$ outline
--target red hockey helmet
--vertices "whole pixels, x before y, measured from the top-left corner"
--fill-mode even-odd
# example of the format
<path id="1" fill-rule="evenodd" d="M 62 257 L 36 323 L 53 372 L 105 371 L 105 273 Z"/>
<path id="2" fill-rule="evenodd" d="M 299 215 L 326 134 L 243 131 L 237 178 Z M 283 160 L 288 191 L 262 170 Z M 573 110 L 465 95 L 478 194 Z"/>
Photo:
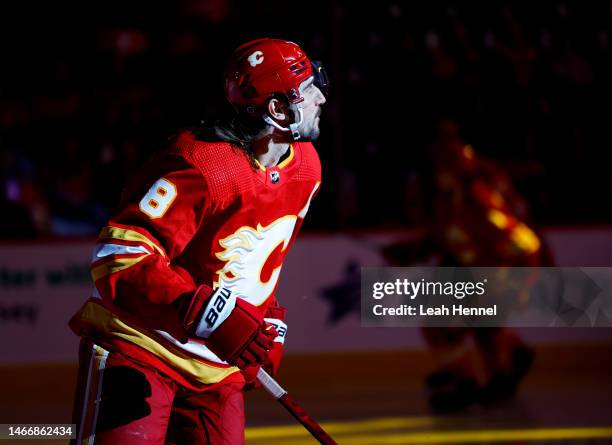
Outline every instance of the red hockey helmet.
<path id="1" fill-rule="evenodd" d="M 315 75 L 315 82 L 323 88 L 327 87 L 327 79 L 321 65 L 317 63 L 312 64 L 302 49 L 295 43 L 277 39 L 264 38 L 247 42 L 235 50 L 227 64 L 225 72 L 225 93 L 227 99 L 237 111 L 252 114 L 258 113 L 269 98 L 277 92 L 286 96 L 290 104 L 297 104 L 303 101 L 298 88 L 300 84 L 311 76 Z"/>

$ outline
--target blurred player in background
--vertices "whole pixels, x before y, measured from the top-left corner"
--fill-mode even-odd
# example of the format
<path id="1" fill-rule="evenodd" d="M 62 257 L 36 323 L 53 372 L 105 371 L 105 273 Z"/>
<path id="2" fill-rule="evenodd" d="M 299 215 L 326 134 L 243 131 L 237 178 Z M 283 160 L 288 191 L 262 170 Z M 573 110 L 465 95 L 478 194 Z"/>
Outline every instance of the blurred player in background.
<path id="1" fill-rule="evenodd" d="M 477 155 L 474 149 L 461 138 L 458 124 L 452 119 L 445 118 L 439 120 L 431 150 L 433 165 L 434 192 L 432 229 L 427 239 L 415 250 L 413 245 L 400 243 L 385 248 L 385 255 L 392 263 L 404 266 L 433 253 L 439 257 L 439 265 L 451 267 L 530 267 L 551 265 L 551 259 L 541 237 L 537 234 L 530 221 L 528 205 L 523 197 L 515 190 L 509 177 L 498 165 Z M 475 402 L 487 404 L 510 398 L 515 394 L 518 384 L 530 367 L 533 360 L 533 353 L 511 328 L 461 328 L 423 327 L 423 334 L 439 368 L 426 379 L 432 409 L 443 411 L 457 410 Z M 522 289 L 510 298 L 525 298 L 530 283 L 527 278 Z M 478 358 L 484 366 L 484 377 L 479 376 Z M 470 337 L 476 345 L 476 355 L 470 352 Z"/>
<path id="2" fill-rule="evenodd" d="M 272 374 L 278 369 L 286 331 L 285 310 L 274 298 L 282 263 L 320 186 L 321 172 L 319 158 L 311 142 L 319 136 L 319 117 L 328 81 L 320 64 L 309 59 L 300 47 L 292 42 L 263 38 L 241 45 L 232 55 L 225 70 L 225 94 L 237 113 L 231 119 L 203 125 L 174 135 L 167 148 L 154 155 L 125 190 L 118 211 L 102 230 L 92 260 L 95 293 L 71 320 L 71 328 L 81 337 L 79 378 L 73 417 L 78 426 L 78 443 L 121 444 L 242 444 L 244 440 L 243 389 L 257 386 L 256 371 L 262 366 Z"/>

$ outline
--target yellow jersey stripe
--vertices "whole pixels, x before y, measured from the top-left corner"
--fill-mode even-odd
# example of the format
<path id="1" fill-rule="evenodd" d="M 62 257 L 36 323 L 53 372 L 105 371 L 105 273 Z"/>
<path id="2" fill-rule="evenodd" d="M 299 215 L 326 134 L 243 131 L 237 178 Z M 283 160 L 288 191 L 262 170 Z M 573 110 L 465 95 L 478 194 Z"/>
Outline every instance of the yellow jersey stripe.
<path id="1" fill-rule="evenodd" d="M 147 335 L 146 331 L 137 329 L 127 324 L 105 307 L 95 302 L 88 302 L 81 310 L 79 315 L 82 322 L 106 335 L 124 340 L 134 344 L 152 353 L 190 380 L 198 383 L 209 384 L 217 383 L 232 374 L 240 370 L 236 367 L 216 366 L 205 363 L 190 356 L 168 342 L 161 342 Z"/>
<path id="2" fill-rule="evenodd" d="M 288 157 L 276 166 L 280 169 L 283 168 L 287 165 L 293 160 L 294 156 L 294 149 L 292 144 L 290 144 L 289 148 L 290 152 Z"/>
<path id="3" fill-rule="evenodd" d="M 156 251 L 160 254 L 165 257 L 166 255 L 164 251 L 159 246 L 144 235 L 138 232 L 133 230 L 110 226 L 107 226 L 102 229 L 98 238 L 99 239 L 105 239 L 112 238 L 120 240 L 139 242 L 143 243 L 150 247 Z"/>
<path id="4" fill-rule="evenodd" d="M 136 264 L 148 256 L 148 254 L 143 254 L 137 257 L 131 258 L 119 258 L 110 260 L 100 265 L 95 267 L 91 270 L 91 274 L 94 282 L 103 277 L 110 274 L 123 270 L 132 266 Z"/>

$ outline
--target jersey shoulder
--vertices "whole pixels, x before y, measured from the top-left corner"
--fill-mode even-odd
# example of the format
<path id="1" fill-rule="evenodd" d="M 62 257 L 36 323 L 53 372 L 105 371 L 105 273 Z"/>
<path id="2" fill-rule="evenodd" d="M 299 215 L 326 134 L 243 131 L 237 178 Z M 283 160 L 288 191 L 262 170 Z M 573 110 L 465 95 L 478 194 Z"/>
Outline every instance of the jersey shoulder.
<path id="1" fill-rule="evenodd" d="M 301 151 L 301 162 L 298 170 L 293 180 L 304 181 L 310 181 L 321 182 L 321 163 L 317 151 L 311 142 L 296 142 L 296 147 Z"/>
<path id="2" fill-rule="evenodd" d="M 208 142 L 200 139 L 190 131 L 185 131 L 178 134 L 170 144 L 168 154 L 181 157 L 200 171 L 207 184 L 212 199 L 225 201 L 252 188 L 255 171 L 247 155 L 238 148 L 227 142 Z"/>

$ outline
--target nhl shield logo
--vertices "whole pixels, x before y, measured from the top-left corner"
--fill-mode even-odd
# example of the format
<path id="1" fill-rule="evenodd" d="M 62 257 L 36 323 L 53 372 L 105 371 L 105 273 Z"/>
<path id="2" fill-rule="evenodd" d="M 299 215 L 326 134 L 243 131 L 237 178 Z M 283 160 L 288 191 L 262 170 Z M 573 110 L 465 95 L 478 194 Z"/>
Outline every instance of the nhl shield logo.
<path id="1" fill-rule="evenodd" d="M 280 173 L 277 171 L 271 171 L 270 174 L 270 178 L 272 183 L 275 184 L 279 182 L 280 178 Z"/>

